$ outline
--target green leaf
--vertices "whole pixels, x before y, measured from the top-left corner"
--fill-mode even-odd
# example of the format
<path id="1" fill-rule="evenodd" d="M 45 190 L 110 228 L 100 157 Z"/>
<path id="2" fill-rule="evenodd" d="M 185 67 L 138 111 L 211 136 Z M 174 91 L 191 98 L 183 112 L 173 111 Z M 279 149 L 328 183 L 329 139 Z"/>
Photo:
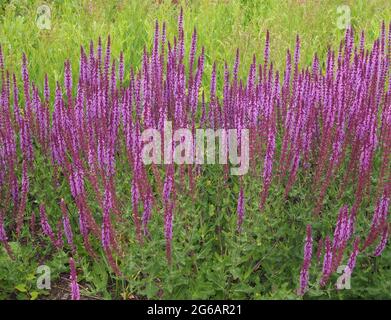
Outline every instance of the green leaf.
<path id="1" fill-rule="evenodd" d="M 20 284 L 16 286 L 15 285 L 15 289 L 17 289 L 19 291 L 24 293 L 27 292 L 26 285 L 24 284 Z"/>
<path id="2" fill-rule="evenodd" d="M 26 280 L 31 281 L 35 279 L 35 274 L 33 273 L 31 273 L 26 276 Z"/>
<path id="3" fill-rule="evenodd" d="M 34 291 L 30 293 L 30 300 L 36 300 L 38 298 L 39 294 L 37 291 Z"/>

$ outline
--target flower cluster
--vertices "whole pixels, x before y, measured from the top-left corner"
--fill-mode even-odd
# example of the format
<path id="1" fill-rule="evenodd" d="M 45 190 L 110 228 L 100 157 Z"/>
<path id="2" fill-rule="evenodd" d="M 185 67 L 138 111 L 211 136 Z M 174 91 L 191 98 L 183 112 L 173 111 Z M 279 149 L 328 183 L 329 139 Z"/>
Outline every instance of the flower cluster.
<path id="1" fill-rule="evenodd" d="M 83 246 L 92 258 L 96 258 L 100 245 L 110 266 L 117 274 L 121 274 L 118 262 L 122 253 L 117 230 L 125 216 L 133 220 L 135 238 L 141 246 L 150 236 L 149 227 L 155 212 L 161 210 L 164 216 L 164 232 L 168 263 L 172 260 L 174 220 L 178 208 L 177 201 L 188 180 L 190 191 L 197 187 L 196 180 L 204 171 L 200 165 L 170 164 L 159 167 L 142 162 L 142 129 L 154 128 L 163 134 L 165 121 L 172 121 L 173 129 L 184 128 L 194 131 L 197 127 L 219 129 L 249 129 L 251 178 L 262 181 L 259 200 L 260 215 L 266 209 L 272 185 L 283 186 L 286 201 L 301 172 L 310 176 L 316 200 L 313 213 L 321 215 L 329 186 L 341 176 L 343 181 L 340 191 L 348 186 L 354 189 L 355 200 L 351 208 L 343 205 L 338 216 L 333 238 L 327 236 L 319 243 L 318 260 L 323 249 L 324 258 L 321 285 L 325 285 L 330 276 L 342 260 L 349 242 L 355 232 L 355 225 L 360 209 L 371 190 L 375 159 L 381 162 L 377 183 L 377 204 L 369 234 L 361 247 L 356 239 L 349 260 L 351 272 L 358 254 L 381 237 L 373 255 L 380 255 L 387 243 L 390 228 L 388 222 L 391 181 L 389 168 L 391 149 L 391 90 L 390 71 L 391 23 L 387 41 L 386 25 L 382 24 L 380 35 L 367 50 L 363 32 L 359 44 L 355 45 L 353 29 L 349 28 L 338 50 L 329 49 L 324 62 L 314 55 L 311 66 L 300 66 L 301 41 L 298 35 L 293 54 L 287 50 L 285 70 L 277 70 L 270 58 L 270 35 L 267 31 L 263 58 L 259 62 L 254 54 L 246 80 L 240 79 L 240 53 L 238 49 L 232 69 L 225 63 L 221 94 L 216 62 L 212 67 L 209 97 L 203 90 L 206 56 L 204 47 L 199 50 L 197 32 L 193 33 L 189 53 L 186 59 L 183 14 L 182 10 L 178 19 L 178 36 L 169 42 L 166 33 L 166 25 L 156 22 L 154 39 L 151 50 L 144 50 L 140 67 L 126 66 L 123 52 L 118 59 L 112 57 L 110 36 L 104 49 L 101 38 L 96 45 L 91 41 L 89 48 L 81 47 L 78 72 L 74 71 L 70 60 L 64 62 L 64 83 L 53 83 L 54 93 L 50 91 L 50 79 L 46 76 L 43 82 L 43 92 L 29 73 L 28 56 L 22 55 L 21 83 L 5 67 L 3 52 L 0 46 L 0 211 L 0 242 L 7 246 L 6 228 L 14 228 L 17 236 L 21 235 L 27 220 L 31 220 L 29 229 L 34 230 L 34 199 L 29 198 L 38 170 L 34 160 L 45 159 L 53 171 L 53 189 L 68 184 L 69 194 L 58 199 L 61 216 L 46 211 L 45 204 L 39 203 L 40 220 L 43 233 L 57 249 L 64 247 L 63 234 L 73 255 Z M 300 295 L 307 291 L 312 248 L 313 230 L 308 225 L 302 270 L 300 276 Z M 237 204 L 237 231 L 243 228 L 246 183 L 242 179 Z M 119 198 L 117 179 L 125 175 L 129 177 L 127 201 Z M 79 296 L 73 264 L 71 259 L 73 298 Z M 172 159 L 173 146 L 166 151 Z M 127 171 L 118 173 L 125 163 Z M 57 230 L 51 229 L 57 222 Z"/>

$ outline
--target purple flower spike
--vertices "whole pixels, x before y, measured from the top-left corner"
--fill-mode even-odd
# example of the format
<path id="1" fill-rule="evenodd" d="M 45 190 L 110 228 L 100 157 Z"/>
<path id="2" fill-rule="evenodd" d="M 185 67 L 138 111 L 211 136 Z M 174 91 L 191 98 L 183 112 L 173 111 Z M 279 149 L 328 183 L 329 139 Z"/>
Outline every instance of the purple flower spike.
<path id="1" fill-rule="evenodd" d="M 332 270 L 332 258 L 333 258 L 330 238 L 328 235 L 325 240 L 325 249 L 323 265 L 322 273 L 322 277 L 320 281 L 321 288 L 325 286 L 331 274 Z"/>
<path id="2" fill-rule="evenodd" d="M 351 275 L 354 269 L 356 264 L 356 260 L 359 253 L 359 247 L 360 239 L 361 238 L 357 237 L 354 242 L 353 245 L 353 250 L 349 258 L 347 266 L 344 272 L 349 274 L 350 275 Z"/>
<path id="3" fill-rule="evenodd" d="M 381 239 L 373 254 L 375 256 L 380 256 L 384 250 L 386 246 L 389 236 L 389 228 L 387 224 L 384 228 Z"/>
<path id="4" fill-rule="evenodd" d="M 306 239 L 304 247 L 304 259 L 302 268 L 300 274 L 300 287 L 298 291 L 298 294 L 302 296 L 308 290 L 309 272 L 309 268 L 311 263 L 312 251 L 312 243 L 313 245 L 312 234 L 311 225 L 307 225 L 306 234 Z"/>
<path id="5" fill-rule="evenodd" d="M 40 220 L 43 233 L 50 238 L 51 242 L 55 245 L 56 243 L 56 239 L 53 231 L 48 221 L 48 219 L 46 213 L 45 206 L 46 205 L 42 204 L 40 206 Z"/>
<path id="6" fill-rule="evenodd" d="M 75 264 L 73 258 L 70 258 L 69 262 L 70 266 L 70 282 L 71 296 L 71 300 L 80 300 L 80 291 L 79 286 L 77 282 L 77 276 Z"/>
<path id="7" fill-rule="evenodd" d="M 5 230 L 4 221 L 3 213 L 0 210 L 0 242 L 4 242 L 8 241 L 8 238 Z"/>
<path id="8" fill-rule="evenodd" d="M 62 215 L 62 219 L 64 231 L 67 241 L 68 245 L 71 247 L 72 251 L 75 251 L 76 249 L 73 240 L 73 234 L 69 218 L 68 212 L 64 199 L 61 199 L 60 205 L 61 207 Z"/>

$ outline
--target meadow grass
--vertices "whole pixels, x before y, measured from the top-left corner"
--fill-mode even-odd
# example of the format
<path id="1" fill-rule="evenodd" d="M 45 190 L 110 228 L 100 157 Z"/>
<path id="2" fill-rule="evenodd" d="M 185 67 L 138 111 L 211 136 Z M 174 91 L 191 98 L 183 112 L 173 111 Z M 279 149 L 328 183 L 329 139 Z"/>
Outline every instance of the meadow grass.
<path id="1" fill-rule="evenodd" d="M 25 52 L 29 60 L 29 70 L 32 77 L 42 89 L 44 74 L 48 73 L 51 84 L 63 78 L 63 62 L 69 58 L 73 67 L 73 74 L 77 74 L 80 45 L 87 47 L 90 40 L 96 41 L 99 35 L 105 40 L 109 33 L 112 38 L 112 47 L 113 55 L 118 57 L 121 50 L 124 52 L 126 67 L 132 66 L 137 70 L 140 66 L 144 45 L 151 47 L 155 20 L 166 21 L 168 39 L 172 39 L 177 30 L 177 17 L 181 6 L 184 10 L 186 51 L 190 48 L 192 29 L 197 28 L 199 48 L 204 45 L 206 52 L 204 88 L 208 90 L 213 61 L 217 62 L 218 71 L 222 74 L 224 63 L 233 64 L 236 52 L 236 48 L 240 48 L 242 69 L 238 70 L 242 76 L 248 73 L 247 67 L 251 64 L 253 53 L 258 58 L 262 57 L 266 30 L 270 30 L 271 40 L 271 59 L 279 70 L 283 66 L 287 49 L 294 50 L 296 34 L 300 34 L 302 47 L 301 65 L 310 65 L 314 52 L 323 62 L 329 46 L 337 47 L 345 32 L 337 27 L 338 15 L 337 8 L 341 5 L 348 5 L 351 11 L 351 23 L 357 35 L 361 30 L 365 30 L 367 43 L 371 43 L 378 35 L 382 19 L 388 22 L 391 18 L 388 0 L 357 1 L 321 0 L 289 0 L 285 1 L 271 0 L 211 0 L 177 1 L 176 5 L 169 1 L 146 0 L 142 1 L 105 1 L 77 0 L 61 1 L 15 0 L 11 1 L 0 1 L 0 42 L 4 48 L 7 67 L 19 76 L 20 72 L 22 52 Z M 40 30 L 37 26 L 37 8 L 46 2 L 51 10 L 51 30 Z M 223 77 L 218 77 L 220 87 Z"/>

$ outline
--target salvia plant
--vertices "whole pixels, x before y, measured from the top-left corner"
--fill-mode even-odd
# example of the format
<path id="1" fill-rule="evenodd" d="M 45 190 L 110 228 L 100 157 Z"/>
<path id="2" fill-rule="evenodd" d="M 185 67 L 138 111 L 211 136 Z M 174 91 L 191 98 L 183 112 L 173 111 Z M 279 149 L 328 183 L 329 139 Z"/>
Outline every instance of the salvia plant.
<path id="1" fill-rule="evenodd" d="M 165 24 L 156 23 L 154 40 L 150 50 L 145 47 L 140 67 L 126 66 L 123 53 L 118 60 L 112 56 L 110 35 L 104 48 L 100 37 L 97 45 L 91 42 L 88 48 L 81 47 L 78 69 L 68 59 L 64 64 L 64 83 L 51 83 L 50 79 L 30 79 L 28 56 L 22 54 L 21 75 L 14 74 L 7 70 L 0 50 L 1 93 L 0 98 L 0 241 L 12 258 L 13 252 L 8 243 L 26 236 L 26 231 L 37 237 L 36 222 L 40 225 L 40 233 L 55 250 L 66 250 L 70 255 L 70 275 L 72 299 L 80 299 L 74 260 L 82 250 L 95 260 L 102 255 L 117 276 L 122 276 L 121 260 L 126 254 L 126 237 L 122 227 L 124 219 L 132 220 L 134 245 L 141 246 L 151 238 L 149 224 L 161 216 L 168 265 L 172 267 L 173 261 L 176 216 L 181 214 L 178 200 L 188 185 L 192 197 L 199 178 L 206 174 L 204 167 L 198 164 L 144 164 L 142 157 L 142 131 L 149 128 L 156 128 L 164 138 L 164 122 L 171 121 L 174 129 L 185 128 L 193 130 L 200 128 L 249 130 L 250 150 L 250 177 L 263 183 L 258 195 L 258 214 L 262 215 L 269 199 L 277 197 L 272 192 L 276 186 L 282 186 L 281 201 L 288 201 L 293 187 L 301 176 L 306 176 L 310 181 L 315 199 L 313 206 L 313 221 L 322 219 L 329 188 L 338 182 L 341 191 L 350 188 L 354 191 L 354 201 L 340 208 L 333 232 L 325 235 L 309 224 L 306 228 L 303 263 L 298 281 L 299 295 L 303 295 L 317 282 L 323 288 L 341 263 L 348 263 L 345 272 L 353 272 L 357 256 L 368 250 L 375 256 L 381 255 L 389 237 L 390 224 L 388 219 L 391 185 L 390 157 L 391 151 L 391 86 L 390 75 L 391 25 L 382 24 L 379 37 L 366 50 L 365 33 L 360 34 L 356 45 L 352 28 L 347 29 L 345 37 L 337 50 L 329 48 L 324 62 L 315 55 L 310 66 L 300 66 L 301 41 L 297 35 L 294 52 L 287 50 L 285 70 L 276 70 L 270 58 L 270 36 L 267 32 L 264 55 L 260 61 L 254 56 L 246 79 L 239 79 L 240 53 L 238 49 L 232 68 L 225 62 L 222 88 L 218 88 L 217 63 L 212 64 L 210 92 L 204 92 L 202 84 L 205 71 L 206 49 L 199 47 L 196 29 L 192 36 L 190 52 L 186 54 L 182 11 L 178 20 L 178 35 L 172 40 L 167 39 Z M 37 173 L 37 157 L 49 162 L 51 183 L 58 192 L 58 214 L 48 210 L 47 203 L 54 200 L 37 201 L 31 197 Z M 236 230 L 239 237 L 245 227 L 246 185 L 242 176 L 236 202 Z M 365 232 L 356 228 L 357 216 L 373 202 L 372 222 Z M 117 181 L 126 174 L 129 198 L 121 199 Z M 381 163 L 375 186 L 372 177 L 376 161 Z M 230 180 L 227 165 L 223 164 L 225 172 L 221 179 Z M 59 192 L 65 188 L 70 191 L 67 198 Z M 39 88 L 38 81 L 43 81 L 43 93 Z"/>

